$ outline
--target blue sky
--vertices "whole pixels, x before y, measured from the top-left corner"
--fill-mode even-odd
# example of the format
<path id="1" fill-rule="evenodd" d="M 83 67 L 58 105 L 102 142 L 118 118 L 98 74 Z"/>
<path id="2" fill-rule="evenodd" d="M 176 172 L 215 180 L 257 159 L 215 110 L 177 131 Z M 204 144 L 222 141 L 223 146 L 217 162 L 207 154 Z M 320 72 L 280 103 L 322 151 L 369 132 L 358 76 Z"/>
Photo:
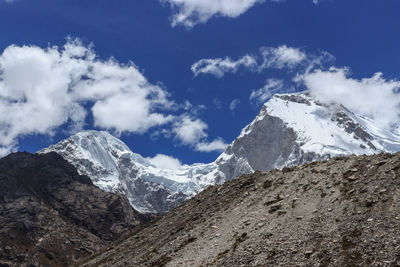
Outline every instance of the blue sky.
<path id="1" fill-rule="evenodd" d="M 400 0 L 321 0 L 317 3 L 312 0 L 265 1 L 245 0 L 246 6 L 234 6 L 236 1 L 220 1 L 220 6 L 212 6 L 213 1 L 199 1 L 199 5 L 184 4 L 186 0 L 92 0 L 17 0 L 10 2 L 0 0 L 0 65 L 0 81 L 0 99 L 3 106 L 14 105 L 20 101 L 29 103 L 29 96 L 19 96 L 17 90 L 32 92 L 29 80 L 41 75 L 47 77 L 33 97 L 39 97 L 21 115 L 12 117 L 9 109 L 2 109 L 0 125 L 5 125 L 1 134 L 3 154 L 17 149 L 34 152 L 60 140 L 81 129 L 107 129 L 116 134 L 135 152 L 150 158 L 160 153 L 175 157 L 186 163 L 214 161 L 226 143 L 230 143 L 257 114 L 262 104 L 261 92 L 289 92 L 323 87 L 329 77 L 349 91 L 349 99 L 354 102 L 367 92 L 394 91 L 398 89 L 400 58 L 398 50 L 400 46 Z M 120 102 L 107 99 L 121 93 L 120 101 L 126 99 L 124 85 L 119 84 L 121 79 L 113 77 L 110 82 L 102 85 L 101 90 L 108 86 L 120 88 L 110 95 L 73 96 L 56 117 L 47 119 L 52 112 L 51 108 L 31 114 L 53 99 L 44 97 L 45 94 L 57 94 L 63 85 L 58 85 L 54 91 L 43 88 L 53 83 L 52 71 L 29 76 L 37 70 L 36 64 L 21 64 L 13 68 L 18 60 L 15 53 L 31 55 L 33 47 L 46 52 L 37 55 L 50 58 L 57 51 L 62 55 L 63 47 L 68 42 L 73 46 L 83 49 L 93 45 L 90 52 L 96 62 L 104 67 L 110 64 L 122 71 L 137 71 L 148 83 L 140 86 L 140 92 L 153 92 L 146 97 L 158 96 L 141 107 L 140 100 L 130 94 L 134 107 L 126 119 L 109 111 L 122 106 Z M 355 106 L 355 111 L 379 118 L 386 116 L 379 111 L 390 97 L 388 92 L 374 107 L 362 109 L 363 102 Z M 210 72 L 204 69 L 195 75 L 191 67 L 202 59 L 210 59 L 202 67 L 214 67 Z M 390 112 L 396 115 L 388 123 L 397 124 L 398 102 L 390 103 Z M 70 61 L 57 62 L 58 70 L 65 70 Z M 7 83 L 10 76 L 25 80 L 16 84 Z M 330 87 L 318 94 L 341 90 L 342 87 Z M 42 126 L 27 126 L 33 120 L 44 121 Z M 131 120 L 137 114 L 150 117 L 143 120 Z M 253 63 L 241 64 L 244 56 L 250 57 Z M 75 90 L 98 90 L 84 85 Z M 250 94 L 264 88 L 257 96 L 250 100 Z M 74 83 L 85 81 L 87 74 L 83 74 Z M 54 105 L 64 105 L 61 95 Z M 86 111 L 85 117 L 77 111 L 76 106 Z M 334 100 L 341 101 L 342 97 L 328 95 Z M 295 51 L 301 54 L 300 59 L 293 58 Z M 264 58 L 262 52 L 268 50 L 269 56 Z M 353 92 L 352 88 L 359 86 L 361 91 Z M 286 62 L 280 51 L 287 53 Z M 294 82 L 296 75 L 303 82 Z M 86 55 L 85 62 L 94 61 Z M 96 112 L 90 112 L 96 102 Z M 48 47 L 53 47 L 53 54 L 49 53 Z M 72 113 L 80 119 L 71 119 Z M 110 57 L 114 58 L 112 63 L 107 63 Z M 71 72 L 59 77 L 69 77 Z M 140 107 L 147 110 L 142 115 Z M 174 14 L 180 14 L 180 22 Z M 71 59 L 80 57 L 74 54 Z"/>

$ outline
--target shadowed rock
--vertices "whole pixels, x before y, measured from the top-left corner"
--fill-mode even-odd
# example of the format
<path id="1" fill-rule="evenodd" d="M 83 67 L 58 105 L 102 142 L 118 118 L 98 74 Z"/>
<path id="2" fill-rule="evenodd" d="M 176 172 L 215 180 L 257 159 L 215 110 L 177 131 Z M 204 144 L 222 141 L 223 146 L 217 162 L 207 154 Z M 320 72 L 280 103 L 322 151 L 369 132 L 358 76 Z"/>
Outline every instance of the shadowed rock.
<path id="1" fill-rule="evenodd" d="M 133 210 L 124 196 L 104 192 L 94 186 L 89 177 L 79 175 L 74 167 L 56 153 L 40 154 L 16 153 L 0 160 L 0 266 L 67 266 L 79 259 L 87 256 L 143 222 L 148 221 L 148 217 L 144 216 Z"/>

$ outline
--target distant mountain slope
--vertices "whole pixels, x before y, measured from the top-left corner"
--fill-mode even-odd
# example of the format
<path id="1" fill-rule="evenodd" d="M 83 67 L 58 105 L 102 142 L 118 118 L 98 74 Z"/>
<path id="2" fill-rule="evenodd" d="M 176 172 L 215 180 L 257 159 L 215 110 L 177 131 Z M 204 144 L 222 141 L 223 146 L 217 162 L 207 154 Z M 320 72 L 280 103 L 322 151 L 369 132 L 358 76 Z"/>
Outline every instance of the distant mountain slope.
<path id="1" fill-rule="evenodd" d="M 81 258 L 86 256 L 150 219 L 134 210 L 124 196 L 104 192 L 93 185 L 89 177 L 79 175 L 74 167 L 59 155 L 55 153 L 36 155 L 25 153 L 14 153 L 0 160 L 0 266 L 69 266 Z"/>
<path id="2" fill-rule="evenodd" d="M 81 132 L 40 152 L 54 151 L 60 154 L 77 168 L 81 174 L 88 175 L 96 185 L 106 191 L 121 192 L 127 196 L 134 208 L 142 212 L 164 213 L 202 190 L 208 185 L 214 185 L 257 170 L 268 170 L 296 165 L 316 160 L 322 160 L 335 156 L 353 154 L 368 154 L 400 151 L 400 135 L 398 130 L 382 130 L 377 122 L 354 113 L 342 106 L 330 103 L 322 103 L 305 93 L 276 95 L 263 105 L 259 114 L 241 133 L 213 163 L 186 165 L 177 170 L 158 169 L 141 156 L 133 152 L 121 141 L 105 132 L 89 131 Z"/>
<path id="3" fill-rule="evenodd" d="M 157 218 L 144 228 L 100 251 L 79 266 L 257 266 L 400 266 L 400 230 L 399 226 L 400 218 L 400 155 L 380 154 L 371 156 L 351 156 L 343 158 L 334 158 L 324 162 L 314 162 L 302 166 L 245 175 L 220 185 L 207 188 L 196 196 L 177 208 Z"/>

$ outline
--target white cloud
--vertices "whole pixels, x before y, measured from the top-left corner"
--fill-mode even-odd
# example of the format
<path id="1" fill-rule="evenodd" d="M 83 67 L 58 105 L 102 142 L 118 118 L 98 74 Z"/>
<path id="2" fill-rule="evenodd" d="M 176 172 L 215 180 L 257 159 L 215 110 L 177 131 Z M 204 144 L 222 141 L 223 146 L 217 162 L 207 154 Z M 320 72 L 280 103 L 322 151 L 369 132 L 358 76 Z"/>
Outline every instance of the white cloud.
<path id="1" fill-rule="evenodd" d="M 202 74 L 211 74 L 220 79 L 224 74 L 229 72 L 236 73 L 240 67 L 245 68 L 252 72 L 256 72 L 260 74 L 266 69 L 277 69 L 292 75 L 295 73 L 309 73 L 317 68 L 323 68 L 334 61 L 336 58 L 326 51 L 320 51 L 316 53 L 310 53 L 298 48 L 283 45 L 276 47 L 263 47 L 259 49 L 260 55 L 246 55 L 235 61 L 228 57 L 211 59 L 202 59 L 192 65 L 191 69 L 195 76 Z M 263 87 L 251 92 L 250 99 L 254 104 L 263 104 L 276 93 L 288 93 L 296 91 L 289 81 L 285 83 L 281 80 L 271 78 L 267 80 Z M 239 102 L 239 100 L 235 100 L 230 103 L 229 109 L 234 110 Z"/>
<path id="2" fill-rule="evenodd" d="M 223 140 L 222 138 L 218 138 L 211 142 L 207 141 L 208 134 L 205 132 L 208 128 L 207 124 L 201 120 L 197 118 L 193 118 L 185 114 L 180 120 L 174 123 L 173 132 L 175 134 L 175 138 L 179 140 L 182 144 L 191 146 L 197 151 L 203 152 L 222 151 L 226 148 L 227 144 Z"/>
<path id="3" fill-rule="evenodd" d="M 177 11 L 172 17 L 172 26 L 175 26 L 181 24 L 187 27 L 192 27 L 197 24 L 201 23 L 205 23 L 214 16 L 223 16 L 232 18 L 236 18 L 245 12 L 257 3 L 261 3 L 266 0 L 159 0 L 164 3 L 169 3 L 172 8 Z"/>
<path id="4" fill-rule="evenodd" d="M 180 108 L 187 112 L 191 112 L 189 113 L 196 116 L 201 113 L 208 108 L 206 106 L 202 104 L 198 105 L 194 105 L 189 101 L 187 100 L 183 103 L 185 104 L 180 105 Z"/>
<path id="5" fill-rule="evenodd" d="M 307 55 L 298 48 L 288 47 L 285 45 L 277 47 L 264 47 L 260 49 L 261 54 L 263 58 L 263 62 L 260 67 L 261 69 L 268 68 L 274 68 L 281 69 L 286 68 L 290 69 L 295 67 L 307 58 Z"/>
<path id="6" fill-rule="evenodd" d="M 211 152 L 213 151 L 222 152 L 227 148 L 228 144 L 226 144 L 224 140 L 220 138 L 218 138 L 213 141 L 208 143 L 206 142 L 202 142 L 197 144 L 195 149 L 198 151 L 203 152 Z"/>
<path id="7" fill-rule="evenodd" d="M 228 57 L 224 58 L 206 59 L 202 59 L 198 61 L 191 66 L 191 69 L 195 76 L 202 74 L 210 74 L 219 78 L 223 77 L 225 73 L 236 73 L 241 67 L 249 70 L 253 72 L 260 72 L 265 69 L 269 68 L 282 69 L 293 69 L 300 66 L 304 68 L 312 66 L 320 65 L 334 58 L 329 53 L 323 52 L 318 55 L 307 54 L 298 48 L 290 47 L 284 45 L 277 47 L 264 47 L 260 48 L 260 55 L 254 56 L 246 55 L 235 61 Z"/>
<path id="8" fill-rule="evenodd" d="M 190 145 L 194 144 L 198 142 L 202 139 L 207 137 L 207 133 L 205 132 L 208 127 L 207 124 L 199 119 L 194 119 L 188 116 L 183 116 L 181 120 L 178 121 L 174 124 L 173 131 L 176 136 L 176 138 L 186 145 Z"/>
<path id="9" fill-rule="evenodd" d="M 232 100 L 229 106 L 229 108 L 231 111 L 235 110 L 238 105 L 240 104 L 240 100 L 239 99 L 236 99 Z"/>
<path id="10" fill-rule="evenodd" d="M 234 61 L 228 57 L 224 59 L 220 58 L 212 59 L 202 59 L 198 61 L 191 66 L 191 69 L 195 76 L 202 74 L 211 74 L 216 76 L 220 78 L 224 76 L 224 74 L 229 72 L 234 73 L 238 70 L 238 68 L 242 66 L 248 68 L 254 68 L 258 65 L 254 57 L 246 55 L 238 60 Z"/>
<path id="11" fill-rule="evenodd" d="M 272 79 L 268 79 L 263 87 L 257 90 L 253 90 L 250 96 L 250 100 L 255 102 L 258 104 L 262 104 L 264 103 L 271 97 L 276 93 L 283 89 L 284 84 L 282 80 Z"/>
<path id="12" fill-rule="evenodd" d="M 92 109 L 93 114 L 95 121 L 94 125 L 103 128 L 110 129 L 114 129 L 119 132 L 126 131 L 128 132 L 143 133 L 153 126 L 162 125 L 172 121 L 175 117 L 171 115 L 166 115 L 159 113 L 152 113 L 151 107 L 153 103 L 150 101 L 146 101 L 146 97 L 138 97 L 138 95 L 134 93 L 121 93 L 114 96 L 111 96 L 103 100 L 97 100 Z"/>
<path id="13" fill-rule="evenodd" d="M 399 91 L 400 85 L 400 81 L 396 80 L 387 80 L 382 77 L 382 73 L 377 73 L 369 78 L 364 78 L 360 80 L 356 79 L 350 78 L 348 69 L 344 68 L 332 68 L 327 71 L 317 70 L 305 74 L 296 79 L 303 81 L 305 85 L 312 94 L 322 101 L 335 102 L 341 104 L 352 111 L 372 118 L 381 123 L 382 127 L 389 127 L 400 123 L 400 96 Z"/>
<path id="14" fill-rule="evenodd" d="M 166 169 L 176 170 L 182 167 L 182 163 L 177 159 L 171 156 L 166 155 L 162 154 L 157 154 L 155 157 L 151 158 L 147 158 L 151 164 L 155 165 L 157 168 Z"/>
<path id="15" fill-rule="evenodd" d="M 43 49 L 35 46 L 18 46 L 12 45 L 6 48 L 0 56 L 0 115 L 0 147 L 0 156 L 16 149 L 18 137 L 29 134 L 51 134 L 60 126 L 68 123 L 71 130 L 79 130 L 84 124 L 88 112 L 83 105 L 92 106 L 91 112 L 96 126 L 113 130 L 119 132 L 125 131 L 139 133 L 143 133 L 153 126 L 165 124 L 171 121 L 173 117 L 160 112 L 170 109 L 173 104 L 168 98 L 168 93 L 160 87 L 150 84 L 133 63 L 123 65 L 112 59 L 105 61 L 98 60 L 91 47 L 85 47 L 77 40 L 68 40 L 64 47 L 60 48 L 55 46 Z"/>
<path id="16" fill-rule="evenodd" d="M 46 48 L 34 46 L 8 46 L 0 56 L 0 114 L 8 114 L 0 117 L 0 155 L 4 155 L 16 149 L 18 145 L 18 138 L 31 134 L 54 134 L 60 126 L 66 127 L 69 131 L 74 132 L 81 130 L 85 125 L 88 114 L 92 116 L 94 126 L 114 131 L 118 134 L 126 132 L 143 134 L 153 127 L 169 124 L 166 128 L 160 129 L 152 136 L 162 135 L 167 138 L 175 136 L 183 145 L 187 145 L 198 151 L 219 151 L 222 143 L 222 138 L 208 143 L 207 124 L 195 116 L 206 107 L 200 105 L 195 107 L 189 102 L 179 105 L 170 100 L 168 92 L 159 86 L 149 83 L 143 75 L 133 63 L 122 64 L 113 59 L 103 61 L 98 59 L 91 46 L 85 46 L 78 40 L 70 40 L 62 47 L 55 46 Z M 179 108 L 192 115 L 170 115 L 171 110 L 176 112 Z M 198 149 L 197 144 L 201 144 Z"/>

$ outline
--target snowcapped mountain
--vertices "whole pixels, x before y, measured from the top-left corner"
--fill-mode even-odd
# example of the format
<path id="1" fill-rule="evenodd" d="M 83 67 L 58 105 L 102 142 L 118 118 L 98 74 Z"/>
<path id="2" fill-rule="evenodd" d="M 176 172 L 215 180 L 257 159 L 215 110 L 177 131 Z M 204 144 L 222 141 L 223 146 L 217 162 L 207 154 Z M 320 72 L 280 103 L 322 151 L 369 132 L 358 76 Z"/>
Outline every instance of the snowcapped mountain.
<path id="1" fill-rule="evenodd" d="M 211 169 L 216 169 L 215 164 L 197 164 L 190 166 L 184 166 L 179 170 L 159 169 L 153 165 L 145 158 L 138 154 L 132 152 L 122 141 L 106 132 L 102 131 L 84 131 L 76 134 L 67 139 L 38 152 L 43 153 L 54 151 L 58 153 L 75 166 L 80 174 L 88 175 L 92 180 L 95 185 L 106 191 L 118 192 L 126 195 L 133 207 L 140 212 L 162 213 L 172 208 L 198 192 L 204 183 L 210 184 L 211 182 L 205 182 L 202 176 L 211 172 Z"/>
<path id="2" fill-rule="evenodd" d="M 88 175 L 101 189 L 125 194 L 134 208 L 141 212 L 164 213 L 199 192 L 207 186 L 223 182 L 256 170 L 267 170 L 305 163 L 310 161 L 326 159 L 330 157 L 351 154 L 371 154 L 383 151 L 390 152 L 400 151 L 400 132 L 398 128 L 393 130 L 383 130 L 371 119 L 356 114 L 342 106 L 332 103 L 322 103 L 305 93 L 276 95 L 264 104 L 259 114 L 241 133 L 214 162 L 207 164 L 184 165 L 177 170 L 159 169 L 142 156 L 133 152 L 121 141 L 106 132 L 84 131 L 38 152 L 43 153 L 54 151 L 60 154 L 77 168 L 80 174 Z"/>

